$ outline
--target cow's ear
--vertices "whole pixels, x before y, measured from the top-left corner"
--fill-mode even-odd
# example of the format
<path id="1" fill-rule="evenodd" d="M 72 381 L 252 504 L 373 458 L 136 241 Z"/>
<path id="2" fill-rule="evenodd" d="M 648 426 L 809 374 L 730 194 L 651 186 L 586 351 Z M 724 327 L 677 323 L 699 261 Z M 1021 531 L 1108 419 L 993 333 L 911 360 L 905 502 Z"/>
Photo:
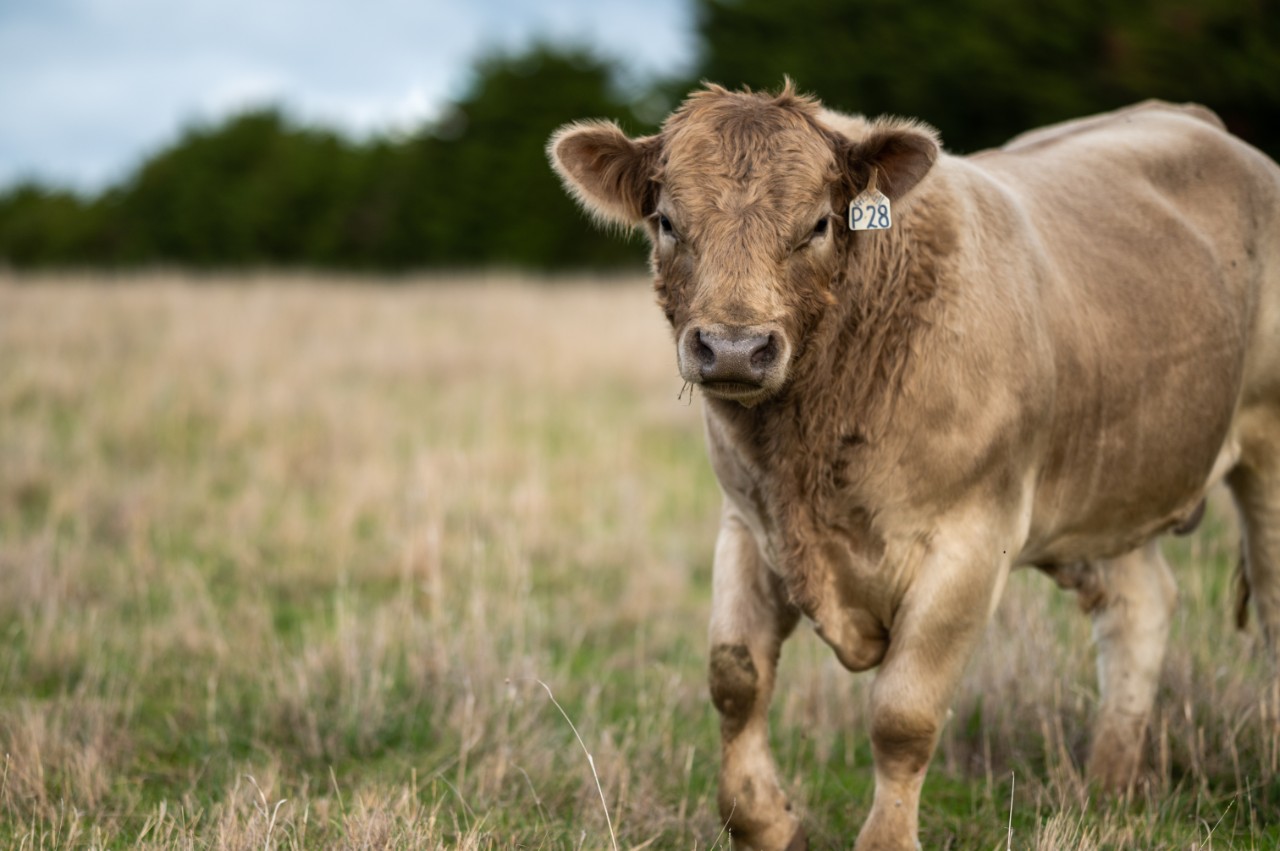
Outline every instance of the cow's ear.
<path id="1" fill-rule="evenodd" d="M 578 122 L 561 127 L 551 138 L 547 150 L 552 164 L 568 190 L 586 210 L 602 221 L 631 226 L 637 225 L 655 209 L 657 197 L 657 185 L 654 180 L 661 137 L 655 136 L 632 140 L 611 122 Z"/>
<path id="2" fill-rule="evenodd" d="M 846 150 L 846 170 L 853 183 L 854 194 L 868 187 L 872 171 L 876 171 L 876 187 L 895 203 L 907 195 L 926 175 L 939 155 L 940 145 L 937 131 L 923 123 L 898 119 L 888 119 L 873 123 L 863 137 L 851 143 Z"/>

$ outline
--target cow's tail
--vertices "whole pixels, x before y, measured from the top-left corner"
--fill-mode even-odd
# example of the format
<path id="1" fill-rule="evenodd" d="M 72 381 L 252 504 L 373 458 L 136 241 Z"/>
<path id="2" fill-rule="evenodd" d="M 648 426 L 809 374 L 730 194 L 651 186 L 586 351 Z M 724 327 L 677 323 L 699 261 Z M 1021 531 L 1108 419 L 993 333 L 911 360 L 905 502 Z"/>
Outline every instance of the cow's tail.
<path id="1" fill-rule="evenodd" d="M 1235 618 L 1237 628 L 1241 630 L 1246 628 L 1248 621 L 1248 606 L 1251 594 L 1251 588 L 1248 577 L 1247 566 L 1247 555 L 1242 541 L 1240 555 L 1234 575 L 1234 579 L 1236 595 Z"/>

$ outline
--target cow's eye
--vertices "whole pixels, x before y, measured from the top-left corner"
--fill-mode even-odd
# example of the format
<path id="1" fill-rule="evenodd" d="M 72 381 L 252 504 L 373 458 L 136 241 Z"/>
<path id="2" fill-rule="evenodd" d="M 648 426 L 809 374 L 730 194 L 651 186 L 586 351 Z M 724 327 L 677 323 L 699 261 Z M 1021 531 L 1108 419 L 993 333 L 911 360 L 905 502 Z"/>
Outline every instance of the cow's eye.
<path id="1" fill-rule="evenodd" d="M 793 246 L 793 251 L 799 251 L 807 248 L 816 240 L 820 240 L 828 233 L 830 225 L 830 216 L 822 216 L 815 224 L 810 233 Z"/>
<path id="2" fill-rule="evenodd" d="M 662 234 L 667 236 L 674 237 L 675 233 L 671 220 L 664 214 L 659 214 L 659 228 Z"/>

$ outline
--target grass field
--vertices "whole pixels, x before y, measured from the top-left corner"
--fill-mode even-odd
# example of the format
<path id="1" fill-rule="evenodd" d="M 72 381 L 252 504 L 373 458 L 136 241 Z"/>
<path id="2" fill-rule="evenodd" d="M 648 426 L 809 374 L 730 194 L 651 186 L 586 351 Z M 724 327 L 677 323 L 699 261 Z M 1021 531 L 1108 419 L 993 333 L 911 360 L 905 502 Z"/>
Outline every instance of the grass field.
<path id="1" fill-rule="evenodd" d="M 727 849 L 713 801 L 719 735 L 704 683 L 705 628 L 718 493 L 703 453 L 699 401 L 681 400 L 670 339 L 644 281 L 421 280 L 389 283 L 295 278 L 190 279 L 159 275 L 142 278 L 0 279 L 0 848 L 185 848 L 609 849 L 611 823 L 619 848 Z M 1231 626 L 1235 534 L 1221 500 L 1197 537 L 1168 542 L 1183 594 L 1152 731 L 1147 783 L 1126 806 L 1091 799 L 1078 774 L 1096 695 L 1088 623 L 1071 599 L 1038 574 L 1017 574 L 958 695 L 925 789 L 921 836 L 926 849 L 997 849 L 1018 848 L 1280 848 L 1280 699 L 1254 633 Z M 870 756 L 864 707 L 871 676 L 851 675 L 804 629 L 785 648 L 772 727 L 778 760 L 818 849 L 849 847 L 870 802 Z M 600 789 L 569 720 L 594 758 Z"/>

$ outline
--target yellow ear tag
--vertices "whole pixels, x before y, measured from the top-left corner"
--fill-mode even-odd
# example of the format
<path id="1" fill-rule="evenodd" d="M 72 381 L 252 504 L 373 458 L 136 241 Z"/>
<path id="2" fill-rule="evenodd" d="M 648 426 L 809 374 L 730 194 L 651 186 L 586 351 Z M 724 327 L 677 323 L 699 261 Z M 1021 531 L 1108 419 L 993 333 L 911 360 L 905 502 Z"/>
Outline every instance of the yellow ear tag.
<path id="1" fill-rule="evenodd" d="M 854 198 L 849 204 L 848 221 L 850 230 L 858 231 L 865 230 L 881 230 L 890 228 L 892 224 L 890 199 L 876 189 L 878 169 L 873 167 L 868 187 Z"/>

